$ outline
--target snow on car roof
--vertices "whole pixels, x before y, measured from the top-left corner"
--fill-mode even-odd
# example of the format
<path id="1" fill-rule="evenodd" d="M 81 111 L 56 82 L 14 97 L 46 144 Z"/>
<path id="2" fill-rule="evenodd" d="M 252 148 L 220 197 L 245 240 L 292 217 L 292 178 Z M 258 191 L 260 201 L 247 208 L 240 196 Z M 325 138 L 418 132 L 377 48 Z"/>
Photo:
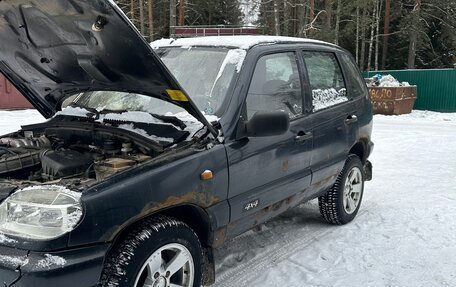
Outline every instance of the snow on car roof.
<path id="1" fill-rule="evenodd" d="M 190 38 L 170 39 L 162 39 L 152 42 L 151 45 L 154 49 L 161 47 L 177 46 L 178 47 L 207 46 L 234 47 L 244 49 L 249 49 L 254 46 L 262 44 L 288 43 L 292 42 L 301 43 L 314 43 L 335 46 L 334 44 L 312 39 L 277 36 L 214 36 Z"/>

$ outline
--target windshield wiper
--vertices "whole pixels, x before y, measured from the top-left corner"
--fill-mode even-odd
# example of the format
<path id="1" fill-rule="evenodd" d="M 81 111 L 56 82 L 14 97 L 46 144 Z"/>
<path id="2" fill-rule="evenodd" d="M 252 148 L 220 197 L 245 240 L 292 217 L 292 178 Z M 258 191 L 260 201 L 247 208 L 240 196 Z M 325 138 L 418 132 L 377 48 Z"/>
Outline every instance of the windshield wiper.
<path id="1" fill-rule="evenodd" d="M 89 112 L 87 115 L 88 118 L 93 119 L 95 120 L 99 118 L 99 113 L 96 109 L 92 108 L 79 104 L 75 102 L 73 102 L 69 104 L 69 107 L 75 108 L 79 108 L 87 110 Z"/>
<path id="2" fill-rule="evenodd" d="M 177 126 L 183 130 L 188 126 L 181 120 L 174 116 L 166 116 L 162 115 L 154 114 L 151 113 L 152 116 L 166 123 L 170 123 L 176 126 Z"/>

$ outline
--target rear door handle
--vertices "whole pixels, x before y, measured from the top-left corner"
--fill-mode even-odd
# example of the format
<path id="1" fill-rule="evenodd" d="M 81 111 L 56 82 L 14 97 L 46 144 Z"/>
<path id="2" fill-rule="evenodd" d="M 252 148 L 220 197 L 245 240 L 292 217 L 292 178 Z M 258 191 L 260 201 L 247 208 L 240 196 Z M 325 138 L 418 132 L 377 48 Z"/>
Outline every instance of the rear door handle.
<path id="1" fill-rule="evenodd" d="M 308 133 L 303 132 L 299 132 L 295 138 L 295 141 L 298 143 L 302 143 L 313 138 L 313 136 L 312 132 L 306 132 Z"/>
<path id="2" fill-rule="evenodd" d="M 351 115 L 349 116 L 345 119 L 345 123 L 348 124 L 352 124 L 357 122 L 358 120 L 357 116 L 355 115 Z"/>

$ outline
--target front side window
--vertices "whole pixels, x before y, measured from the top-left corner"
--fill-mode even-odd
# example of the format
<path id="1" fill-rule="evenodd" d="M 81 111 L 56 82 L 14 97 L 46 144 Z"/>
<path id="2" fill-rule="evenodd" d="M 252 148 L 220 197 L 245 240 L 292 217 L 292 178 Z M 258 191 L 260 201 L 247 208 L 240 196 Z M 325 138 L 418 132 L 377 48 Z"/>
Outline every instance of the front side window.
<path id="1" fill-rule="evenodd" d="M 333 53 L 317 52 L 303 52 L 305 62 L 309 79 L 310 86 L 312 91 L 313 108 L 314 112 L 348 101 L 347 92 L 346 87 L 341 69 L 337 60 Z"/>
<path id="2" fill-rule="evenodd" d="M 246 102 L 248 120 L 252 117 L 257 111 L 282 111 L 288 113 L 291 119 L 302 114 L 302 94 L 301 83 L 295 53 L 280 53 L 264 56 L 259 59 L 256 65 L 249 89 Z"/>

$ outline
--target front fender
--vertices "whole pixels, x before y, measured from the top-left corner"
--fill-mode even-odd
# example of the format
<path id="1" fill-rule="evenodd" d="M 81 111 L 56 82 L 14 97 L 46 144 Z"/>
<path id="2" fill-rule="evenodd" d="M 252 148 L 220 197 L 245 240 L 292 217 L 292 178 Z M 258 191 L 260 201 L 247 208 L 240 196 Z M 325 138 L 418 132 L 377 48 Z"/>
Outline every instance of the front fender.
<path id="1" fill-rule="evenodd" d="M 228 170 L 225 150 L 223 145 L 216 145 L 212 149 L 196 152 L 171 161 L 164 158 L 160 164 L 146 165 L 131 170 L 118 176 L 108 179 L 103 183 L 84 192 L 81 199 L 84 204 L 84 219 L 70 235 L 68 244 L 70 247 L 111 241 L 123 230 L 133 223 L 159 211 L 183 204 L 191 204 L 203 208 L 207 208 L 227 199 L 228 177 Z M 200 174 L 206 170 L 211 170 L 214 175 L 213 179 L 204 181 L 200 179 Z"/>

